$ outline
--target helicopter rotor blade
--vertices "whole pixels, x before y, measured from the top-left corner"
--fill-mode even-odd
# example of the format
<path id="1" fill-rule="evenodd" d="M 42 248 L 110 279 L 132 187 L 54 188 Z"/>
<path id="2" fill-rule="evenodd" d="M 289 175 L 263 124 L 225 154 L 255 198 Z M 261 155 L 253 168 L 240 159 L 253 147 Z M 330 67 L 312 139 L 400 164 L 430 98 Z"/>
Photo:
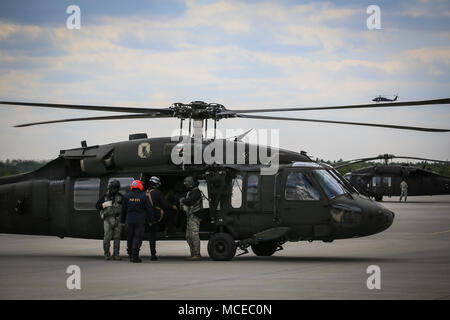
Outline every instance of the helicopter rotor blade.
<path id="1" fill-rule="evenodd" d="M 448 161 L 432 159 L 423 158 L 417 157 L 399 156 L 393 156 L 392 158 L 410 159 L 417 160 L 427 161 L 434 162 L 442 163 L 446 164 L 450 164 L 450 162 Z"/>
<path id="2" fill-rule="evenodd" d="M 56 120 L 47 121 L 30 123 L 16 125 L 13 127 L 25 127 L 37 125 L 48 124 L 68 122 L 84 121 L 97 120 L 108 120 L 131 119 L 136 119 L 159 118 L 171 118 L 171 116 L 158 114 L 157 112 L 152 114 L 130 114 L 126 115 L 108 116 L 90 117 L 76 118 Z"/>
<path id="3" fill-rule="evenodd" d="M 145 113 L 158 112 L 165 113 L 171 116 L 172 112 L 169 108 L 149 108 L 127 107 L 104 106 L 90 105 L 84 105 L 64 104 L 42 103 L 20 102 L 4 101 L 0 101 L 0 104 L 7 105 L 25 106 L 32 107 L 58 108 L 63 109 L 73 109 L 93 111 L 119 112 L 126 113 L 136 113 L 141 114 Z"/>
<path id="4" fill-rule="evenodd" d="M 337 169 L 355 164 L 364 162 L 374 160 L 380 159 L 379 155 L 378 157 L 374 157 L 357 159 L 350 160 L 339 163 L 333 166 L 336 170 Z"/>
<path id="5" fill-rule="evenodd" d="M 361 161 L 357 161 L 345 163 L 333 166 L 336 169 L 344 168 L 345 167 L 356 164 L 368 161 L 370 160 L 359 160 Z M 375 159 L 370 159 L 373 160 Z"/>
<path id="6" fill-rule="evenodd" d="M 388 154 L 384 155 L 380 155 L 375 157 L 356 159 L 346 161 L 335 166 L 334 167 L 335 169 L 340 168 L 372 160 L 378 160 L 405 159 L 410 159 L 426 161 L 442 163 L 446 164 L 450 164 L 450 162 L 441 160 L 422 158 L 418 157 L 402 156 L 396 156 L 391 154 Z"/>
<path id="7" fill-rule="evenodd" d="M 450 98 L 443 98 L 445 99 L 423 100 L 398 102 L 378 103 L 372 104 L 350 105 L 340 106 L 318 107 L 311 107 L 289 108 L 282 108 L 274 109 L 276 108 L 266 109 L 257 109 L 235 110 L 229 110 L 223 113 L 225 114 L 232 113 L 249 113 L 272 112 L 297 111 L 323 110 L 342 109 L 372 108 L 391 107 L 414 106 L 436 105 L 445 104 L 450 104 Z"/>
<path id="8" fill-rule="evenodd" d="M 302 118 L 280 117 L 263 116 L 255 115 L 249 115 L 237 113 L 236 112 L 235 116 L 240 118 L 257 119 L 277 120 L 298 121 L 324 123 L 342 124 L 351 125 L 366 126 L 388 128 L 397 129 L 418 131 L 433 132 L 449 132 L 450 129 L 426 128 L 421 127 L 405 126 L 381 124 L 365 123 L 355 122 L 337 121 L 329 120 L 307 119 Z"/>

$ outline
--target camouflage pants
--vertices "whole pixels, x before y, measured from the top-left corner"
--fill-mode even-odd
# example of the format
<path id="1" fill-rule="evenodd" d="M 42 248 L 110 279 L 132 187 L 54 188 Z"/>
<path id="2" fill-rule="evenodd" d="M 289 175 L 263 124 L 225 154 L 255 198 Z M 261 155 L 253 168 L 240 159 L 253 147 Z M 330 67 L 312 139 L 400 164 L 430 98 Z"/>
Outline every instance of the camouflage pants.
<path id="1" fill-rule="evenodd" d="M 121 229 L 119 216 L 115 217 L 113 216 L 109 216 L 104 219 L 104 238 L 103 242 L 104 252 L 105 256 L 110 256 L 110 242 L 113 238 L 114 242 L 113 251 L 114 256 L 119 256 L 120 250 Z"/>
<path id="2" fill-rule="evenodd" d="M 405 198 L 405 203 L 407 199 L 407 190 L 401 190 L 400 200 L 398 201 L 401 201 L 404 196 Z"/>
<path id="3" fill-rule="evenodd" d="M 191 257 L 192 256 L 200 256 L 200 241 L 199 232 L 201 219 L 194 215 L 195 214 L 191 214 L 187 216 L 187 218 L 186 239 L 190 248 Z"/>

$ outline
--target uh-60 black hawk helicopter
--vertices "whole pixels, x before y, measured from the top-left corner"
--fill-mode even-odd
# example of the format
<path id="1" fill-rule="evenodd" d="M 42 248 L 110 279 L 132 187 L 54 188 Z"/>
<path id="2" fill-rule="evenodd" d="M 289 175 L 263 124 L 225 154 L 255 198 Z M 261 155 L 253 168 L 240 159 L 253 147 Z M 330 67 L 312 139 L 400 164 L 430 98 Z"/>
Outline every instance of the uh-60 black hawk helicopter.
<path id="1" fill-rule="evenodd" d="M 397 101 L 398 97 L 398 95 L 394 95 L 396 96 L 392 99 L 387 98 L 381 95 L 378 96 L 371 100 L 378 103 L 381 102 L 393 102 Z"/>
<path id="2" fill-rule="evenodd" d="M 208 241 L 208 252 L 213 260 L 230 260 L 235 256 L 237 247 L 245 253 L 250 245 L 255 255 L 270 256 L 287 241 L 318 240 L 329 242 L 334 240 L 366 236 L 383 231 L 393 223 L 394 213 L 361 194 L 332 167 L 312 160 L 305 153 L 260 146 L 272 159 L 278 159 L 278 168 L 274 174 L 262 174 L 262 170 L 270 166 L 272 160 L 264 162 L 258 157 L 256 164 L 251 162 L 248 156 L 254 145 L 241 142 L 239 137 L 232 140 L 222 139 L 210 138 L 202 136 L 209 120 L 213 120 L 215 130 L 217 121 L 232 118 L 301 121 L 378 127 L 429 132 L 446 132 L 450 130 L 444 129 L 284 117 L 254 115 L 251 113 L 293 111 L 393 107 L 444 104 L 450 104 L 450 98 L 435 100 L 311 108 L 291 108 L 230 110 L 221 105 L 196 101 L 188 104 L 176 103 L 168 108 L 144 108 L 15 102 L 4 101 L 0 104 L 127 113 L 122 115 L 69 119 L 24 124 L 16 127 L 63 122 L 93 120 L 160 118 L 180 118 L 180 137 L 147 138 L 146 134 L 131 134 L 128 141 L 93 146 L 89 146 L 83 141 L 80 148 L 61 151 L 58 157 L 34 172 L 0 178 L 0 233 L 8 233 L 96 239 L 103 238 L 103 226 L 94 206 L 100 194 L 104 193 L 110 180 L 119 179 L 124 187 L 136 179 L 158 175 L 166 191 L 173 190 L 185 176 L 192 175 L 199 179 L 201 189 L 205 195 L 204 208 L 207 218 L 203 219 L 200 237 Z M 194 164 L 187 163 L 185 156 L 193 148 L 205 150 L 213 143 L 222 142 L 224 152 L 234 151 L 232 163 L 219 162 Z M 160 239 L 184 239 L 183 218 L 179 215 L 181 223 L 177 224 L 177 233 L 166 236 L 159 232 Z M 181 138 L 182 120 L 189 120 L 189 136 Z M 173 153 L 182 155 L 184 160 L 176 165 L 172 160 Z"/>
<path id="3" fill-rule="evenodd" d="M 335 170 L 352 165 L 368 161 L 377 160 L 384 160 L 384 164 L 378 164 L 362 168 L 347 173 L 343 176 L 361 193 L 373 198 L 377 201 L 381 201 L 384 196 L 392 197 L 401 195 L 400 184 L 403 180 L 407 182 L 408 186 L 408 196 L 441 195 L 450 194 L 450 177 L 444 176 L 430 170 L 425 167 L 421 168 L 417 166 L 406 164 L 387 164 L 390 159 L 406 159 L 428 161 L 446 164 L 450 164 L 450 162 L 446 161 L 416 157 L 402 156 L 396 156 L 392 154 L 385 154 L 374 157 L 370 157 L 351 160 L 334 166 Z"/>

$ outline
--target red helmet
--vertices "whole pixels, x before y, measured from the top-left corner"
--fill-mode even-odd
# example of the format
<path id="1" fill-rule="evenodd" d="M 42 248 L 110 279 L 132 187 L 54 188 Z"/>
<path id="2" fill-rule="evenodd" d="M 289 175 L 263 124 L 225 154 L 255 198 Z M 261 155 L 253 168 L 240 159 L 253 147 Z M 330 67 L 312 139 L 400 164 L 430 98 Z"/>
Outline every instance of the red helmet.
<path id="1" fill-rule="evenodd" d="M 131 191 L 133 189 L 139 189 L 141 191 L 145 190 L 144 189 L 144 187 L 141 181 L 139 180 L 134 180 L 131 185 L 130 187 Z"/>

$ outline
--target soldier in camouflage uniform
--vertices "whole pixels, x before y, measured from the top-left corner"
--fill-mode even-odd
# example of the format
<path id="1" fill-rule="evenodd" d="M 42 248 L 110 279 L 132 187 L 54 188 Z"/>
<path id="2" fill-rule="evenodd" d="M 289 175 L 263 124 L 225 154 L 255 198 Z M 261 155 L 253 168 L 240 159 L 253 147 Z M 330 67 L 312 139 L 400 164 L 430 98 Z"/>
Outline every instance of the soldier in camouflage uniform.
<path id="1" fill-rule="evenodd" d="M 198 182 L 191 176 L 187 176 L 184 181 L 184 184 L 188 190 L 186 197 L 180 200 L 181 204 L 186 212 L 187 218 L 186 239 L 190 248 L 191 256 L 187 258 L 187 260 L 194 261 L 201 260 L 200 251 L 200 239 L 199 235 L 201 219 L 200 216 L 202 208 L 203 210 L 202 201 L 202 194 L 198 186 Z"/>
<path id="2" fill-rule="evenodd" d="M 107 260 L 111 260 L 110 247 L 110 241 L 114 239 L 113 254 L 113 260 L 121 260 L 120 255 L 120 244 L 122 224 L 120 223 L 120 219 L 123 197 L 121 193 L 119 193 L 120 185 L 120 181 L 114 180 L 109 183 L 108 192 L 99 199 L 96 206 L 97 210 L 99 210 L 101 219 L 103 220 L 104 228 L 104 237 L 103 244 L 105 259 Z"/>
<path id="3" fill-rule="evenodd" d="M 405 180 L 402 180 L 401 184 L 400 182 L 400 186 L 401 192 L 399 201 L 400 203 L 402 199 L 404 196 L 404 199 L 405 203 L 407 199 L 408 185 Z"/>

